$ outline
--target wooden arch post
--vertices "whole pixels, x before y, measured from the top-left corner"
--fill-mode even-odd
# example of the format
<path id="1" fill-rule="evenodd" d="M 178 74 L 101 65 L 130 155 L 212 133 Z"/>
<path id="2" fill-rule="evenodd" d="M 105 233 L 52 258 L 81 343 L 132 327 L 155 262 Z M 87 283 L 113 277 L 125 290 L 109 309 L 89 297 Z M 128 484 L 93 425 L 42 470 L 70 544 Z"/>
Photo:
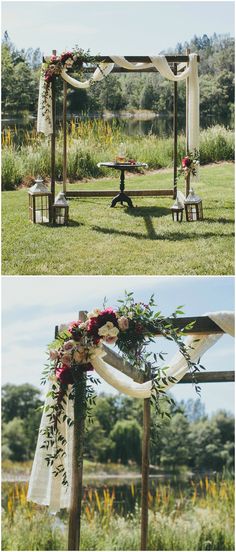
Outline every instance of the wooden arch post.
<path id="1" fill-rule="evenodd" d="M 67 82 L 63 80 L 63 191 L 66 195 L 66 190 L 67 170 Z"/>
<path id="2" fill-rule="evenodd" d="M 178 156 L 177 148 L 178 132 L 177 121 L 177 108 L 178 96 L 177 83 L 175 80 L 174 84 L 174 88 L 173 109 L 173 132 L 174 136 L 173 157 L 174 161 L 173 172 L 173 198 L 176 199 L 177 193 L 177 154 Z M 177 65 L 175 62 L 174 66 L 173 71 L 176 76 L 177 73 Z"/>
<path id="3" fill-rule="evenodd" d="M 56 151 L 56 86 L 55 77 L 52 81 L 52 89 L 51 87 L 52 93 L 52 131 L 53 131 L 51 135 L 51 185 L 52 203 L 53 205 L 55 198 L 55 173 Z M 52 55 L 56 55 L 56 50 L 52 50 Z"/>
<path id="4" fill-rule="evenodd" d="M 189 77 L 187 77 L 186 80 L 186 155 L 189 155 L 189 106 Z M 186 181 L 186 188 L 185 193 L 186 199 L 189 194 L 190 188 L 190 173 L 186 178 L 185 183 Z M 190 51 L 189 47 L 186 51 L 186 55 L 189 57 Z M 189 66 L 189 62 L 188 61 L 187 66 Z"/>

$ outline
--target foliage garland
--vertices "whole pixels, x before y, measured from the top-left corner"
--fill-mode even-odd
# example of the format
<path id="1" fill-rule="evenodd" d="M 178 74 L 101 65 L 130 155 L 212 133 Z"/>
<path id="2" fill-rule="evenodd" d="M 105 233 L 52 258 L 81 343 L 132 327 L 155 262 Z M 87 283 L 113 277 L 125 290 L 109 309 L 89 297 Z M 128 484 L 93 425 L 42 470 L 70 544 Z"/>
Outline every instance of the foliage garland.
<path id="1" fill-rule="evenodd" d="M 159 360 L 163 361 L 166 353 L 161 352 L 157 355 L 148 352 L 147 348 L 153 342 L 155 333 L 159 333 L 168 340 L 175 342 L 186 361 L 197 393 L 200 394 L 200 388 L 197 384 L 195 374 L 204 368 L 200 363 L 200 358 L 196 363 L 191 360 L 189 350 L 183 340 L 187 330 L 192 329 L 195 321 L 180 329 L 175 328 L 173 322 L 177 316 L 183 314 L 182 306 L 177 307 L 167 320 L 163 316 L 160 311 L 155 312 L 155 303 L 153 294 L 147 304 L 134 301 L 133 293 L 125 293 L 125 298 L 119 301 L 119 307 L 115 310 L 110 307 L 105 309 L 105 301 L 103 310 L 96 308 L 87 314 L 87 321 L 73 321 L 64 331 L 60 332 L 49 351 L 49 362 L 44 369 L 41 383 L 45 384 L 47 380 L 51 381 L 51 388 L 47 395 L 51 400 L 46 409 L 48 420 L 48 426 L 41 431 L 45 438 L 41 448 L 45 448 L 47 452 L 45 459 L 48 465 L 53 466 L 53 475 L 62 475 L 62 484 L 68 485 L 67 476 L 63 462 L 66 440 L 61 432 L 60 425 L 66 421 L 69 427 L 73 425 L 73 421 L 65 412 L 66 399 L 75 401 L 80 413 L 80 421 L 92 421 L 92 408 L 95 402 L 96 394 L 93 386 L 99 384 L 99 379 L 90 374 L 93 370 L 92 362 L 95 357 L 101 353 L 103 343 L 116 344 L 123 356 L 127 360 L 152 383 L 151 401 L 154 405 L 158 414 L 170 417 L 169 413 L 163 405 L 163 399 L 169 403 L 175 402 L 165 393 L 165 386 L 168 382 L 175 383 L 176 379 L 165 374 L 168 367 L 160 367 Z"/>

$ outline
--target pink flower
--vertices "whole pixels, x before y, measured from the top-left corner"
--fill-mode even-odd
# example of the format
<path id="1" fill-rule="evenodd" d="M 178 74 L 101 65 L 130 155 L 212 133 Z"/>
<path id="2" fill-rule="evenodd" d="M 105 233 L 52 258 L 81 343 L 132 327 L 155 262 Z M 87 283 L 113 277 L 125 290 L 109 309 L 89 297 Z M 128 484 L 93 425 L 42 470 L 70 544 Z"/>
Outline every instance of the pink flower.
<path id="1" fill-rule="evenodd" d="M 67 366 L 70 366 L 71 362 L 71 355 L 67 353 L 68 354 L 64 354 L 60 357 L 62 358 L 60 359 L 63 364 Z"/>
<path id="2" fill-rule="evenodd" d="M 78 327 L 81 323 L 80 319 L 79 321 L 72 321 L 69 326 L 68 329 L 69 332 L 72 333 L 73 329 Z"/>
<path id="3" fill-rule="evenodd" d="M 64 350 L 70 350 L 72 349 L 74 345 L 74 341 L 72 340 L 67 341 L 65 342 L 63 348 L 64 346 Z"/>
<path id="4" fill-rule="evenodd" d="M 50 350 L 49 354 L 50 360 L 54 361 L 55 360 L 58 358 L 58 351 L 54 349 L 55 350 Z"/>
<path id="5" fill-rule="evenodd" d="M 120 330 L 123 331 L 127 330 L 129 327 L 129 321 L 127 317 L 123 316 L 121 316 L 118 320 L 118 325 Z"/>

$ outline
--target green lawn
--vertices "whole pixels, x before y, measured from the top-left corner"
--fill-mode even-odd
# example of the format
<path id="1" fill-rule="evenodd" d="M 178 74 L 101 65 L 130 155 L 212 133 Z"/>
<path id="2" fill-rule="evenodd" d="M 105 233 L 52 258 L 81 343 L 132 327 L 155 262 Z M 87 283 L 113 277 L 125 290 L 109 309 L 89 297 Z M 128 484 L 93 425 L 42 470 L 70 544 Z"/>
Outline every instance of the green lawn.
<path id="1" fill-rule="evenodd" d="M 3 193 L 2 206 L 3 235 L 2 274 L 62 274 L 99 274 L 108 275 L 131 274 L 189 274 L 234 274 L 234 211 L 233 207 L 234 191 L 234 166 L 231 162 L 201 167 L 200 181 L 196 186 L 196 192 L 203 198 L 204 222 L 189 223 L 185 221 L 181 224 L 172 222 L 170 208 L 173 203 L 172 198 L 144 197 L 133 197 L 135 209 L 119 206 L 110 210 L 110 198 L 80 198 L 70 200 L 70 225 L 63 228 L 33 225 L 28 220 L 28 195 L 26 189 Z M 126 188 L 170 188 L 172 180 L 172 171 L 166 170 L 156 174 L 138 175 L 128 178 Z M 118 189 L 118 178 L 69 185 L 69 189 Z M 180 188 L 184 190 L 183 181 Z"/>

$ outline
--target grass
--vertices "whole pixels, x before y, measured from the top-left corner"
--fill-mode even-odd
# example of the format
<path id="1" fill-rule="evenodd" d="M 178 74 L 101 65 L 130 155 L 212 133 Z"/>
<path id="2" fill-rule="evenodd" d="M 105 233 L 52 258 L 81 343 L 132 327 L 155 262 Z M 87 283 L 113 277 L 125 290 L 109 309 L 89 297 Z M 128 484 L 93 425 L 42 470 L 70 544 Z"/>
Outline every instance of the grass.
<path id="1" fill-rule="evenodd" d="M 190 482 L 187 489 L 179 488 L 174 490 L 169 484 L 159 484 L 149 490 L 149 517 L 148 550 L 234 550 L 234 481 L 220 478 L 211 480 L 206 477 L 196 482 Z M 132 498 L 133 506 L 128 514 L 117 513 L 117 489 L 88 489 L 84 491 L 82 515 L 81 550 L 138 550 L 140 538 L 140 501 L 135 487 L 132 483 L 126 491 L 128 501 Z M 64 510 L 56 517 L 50 515 L 45 507 L 40 507 L 26 501 L 27 485 L 23 484 L 9 485 L 3 484 L 2 550 L 66 550 L 67 530 L 67 514 Z"/>
<path id="2" fill-rule="evenodd" d="M 233 186 L 234 164 L 224 163 L 201 167 L 200 181 L 196 186 L 196 191 L 203 199 L 204 221 L 195 223 L 182 222 L 181 224 L 172 222 L 170 208 L 173 202 L 171 198 L 138 197 L 133 199 L 135 209 L 119 206 L 110 210 L 110 198 L 92 198 L 74 199 L 70 201 L 70 223 L 68 227 L 59 227 L 32 225 L 28 220 L 28 195 L 26 189 L 8 192 L 4 192 L 2 202 L 3 239 L 2 260 L 2 274 L 36 275 L 43 274 L 73 275 L 86 274 L 90 275 L 151 274 L 157 275 L 168 274 L 223 274 L 234 274 L 234 248 L 233 225 L 234 221 L 233 198 Z M 127 178 L 126 189 L 142 189 L 171 187 L 172 170 L 165 170 L 155 174 L 137 175 Z M 69 189 L 114 189 L 114 196 L 120 183 L 117 177 L 111 180 L 107 179 L 79 183 L 69 185 Z M 182 181 L 180 188 L 184 189 Z"/>

